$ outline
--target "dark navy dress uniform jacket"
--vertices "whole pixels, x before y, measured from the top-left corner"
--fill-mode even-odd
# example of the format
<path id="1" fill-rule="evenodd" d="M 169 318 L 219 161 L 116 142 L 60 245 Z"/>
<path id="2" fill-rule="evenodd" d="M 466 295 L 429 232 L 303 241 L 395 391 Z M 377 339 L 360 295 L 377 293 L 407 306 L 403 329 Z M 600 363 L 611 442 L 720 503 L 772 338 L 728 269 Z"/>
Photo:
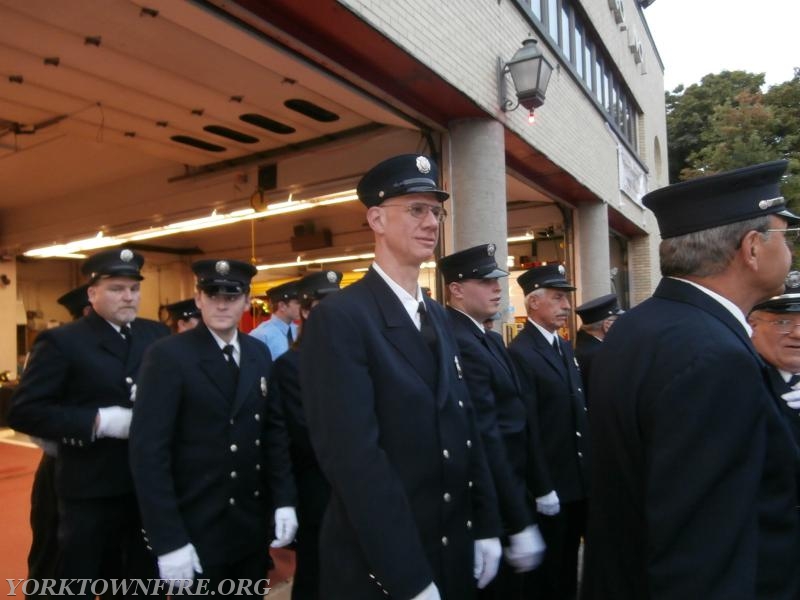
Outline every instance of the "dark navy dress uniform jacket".
<path id="1" fill-rule="evenodd" d="M 270 422 L 268 382 L 271 362 L 260 341 L 239 333 L 240 350 L 238 386 L 234 382 L 222 351 L 205 325 L 200 324 L 195 329 L 169 337 L 152 346 L 145 356 L 141 370 L 130 436 L 131 465 L 146 535 L 157 556 L 191 543 L 196 547 L 202 565 L 227 565 L 261 550 L 266 553 L 271 539 L 269 524 L 272 507 L 294 506 L 296 501 L 288 454 L 288 442 L 283 424 Z"/>
<path id="2" fill-rule="evenodd" d="M 589 430 L 581 379 L 571 347 L 562 339 L 560 343 L 565 358 L 560 357 L 537 328 L 527 320 L 524 327 L 509 345 L 509 352 L 513 359 L 524 388 L 528 390 L 526 397 L 529 411 L 537 416 L 544 460 L 532 462 L 528 484 L 537 498 L 555 489 L 562 503 L 584 500 L 588 496 L 589 478 Z"/>
<path id="3" fill-rule="evenodd" d="M 708 600 L 788 600 L 796 598 L 798 569 L 797 450 L 774 395 L 769 388 L 765 365 L 757 354 L 742 324 L 716 300 L 686 282 L 667 278 L 662 280 L 652 297 L 616 320 L 594 362 L 590 386 L 593 453 L 593 481 L 590 501 L 584 597 L 596 600 L 682 600 L 693 598 Z"/>
<path id="4" fill-rule="evenodd" d="M 411 598 L 433 580 L 446 600 L 467 600 L 475 595 L 475 582 L 473 578 L 474 540 L 500 535 L 500 527 L 493 487 L 475 423 L 457 349 L 443 307 L 426 298 L 427 311 L 438 338 L 436 360 L 395 294 L 372 268 L 362 280 L 324 299 L 314 310 L 306 324 L 301 359 L 301 383 L 312 442 L 333 492 L 320 534 L 321 586 L 327 600 Z"/>
<path id="5" fill-rule="evenodd" d="M 526 409 L 514 368 L 500 335 L 494 331 L 481 332 L 473 321 L 465 314 L 452 308 L 447 308 L 463 363 L 463 369 L 476 415 L 477 424 L 481 433 L 488 464 L 495 484 L 501 516 L 506 534 L 517 533 L 534 522 L 534 513 L 528 497 L 526 482 L 529 457 L 533 457 L 540 449 L 531 447 Z"/>
<path id="6" fill-rule="evenodd" d="M 137 318 L 131 324 L 132 339 L 130 349 L 120 334 L 106 321 L 94 312 L 80 319 L 57 328 L 40 332 L 35 342 L 24 374 L 13 398 L 9 421 L 10 427 L 34 436 L 56 441 L 60 445 L 56 468 L 56 489 L 60 498 L 98 498 L 122 495 L 134 491 L 128 461 L 128 439 L 94 438 L 93 431 L 98 408 L 116 406 L 131 408 L 130 388 L 136 380 L 144 349 L 154 341 L 169 334 L 168 327 L 154 321 Z"/>

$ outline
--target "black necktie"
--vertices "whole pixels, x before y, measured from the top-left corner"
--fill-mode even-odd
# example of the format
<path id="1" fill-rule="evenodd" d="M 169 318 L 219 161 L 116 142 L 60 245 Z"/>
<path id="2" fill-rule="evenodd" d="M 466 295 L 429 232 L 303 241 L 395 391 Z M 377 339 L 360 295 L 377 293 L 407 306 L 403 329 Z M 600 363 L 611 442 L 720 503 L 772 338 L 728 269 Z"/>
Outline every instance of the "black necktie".
<path id="1" fill-rule="evenodd" d="M 787 380 L 787 385 L 790 387 L 794 387 L 799 381 L 800 383 L 800 374 L 792 374 L 788 381 Z"/>
<path id="2" fill-rule="evenodd" d="M 561 341 L 558 335 L 555 335 L 553 339 L 552 345 L 554 349 L 559 355 L 565 367 L 569 370 L 567 359 L 561 348 Z"/>
<path id="3" fill-rule="evenodd" d="M 222 350 L 225 355 L 226 361 L 228 364 L 229 369 L 233 377 L 234 381 L 238 381 L 239 368 L 233 356 L 234 348 L 232 345 L 228 344 L 229 345 L 224 346 Z"/>
<path id="4" fill-rule="evenodd" d="M 290 322 L 287 332 L 287 338 L 288 344 L 291 348 L 291 346 L 293 342 L 293 337 L 291 324 Z"/>
<path id="5" fill-rule="evenodd" d="M 418 308 L 418 312 L 420 316 L 420 331 L 424 340 L 431 350 L 435 357 L 437 354 L 437 337 L 435 329 L 430 322 L 429 317 L 424 302 L 420 302 Z"/>
<path id="6" fill-rule="evenodd" d="M 120 333 L 127 344 L 130 345 L 132 339 L 130 326 L 126 324 L 120 327 Z"/>

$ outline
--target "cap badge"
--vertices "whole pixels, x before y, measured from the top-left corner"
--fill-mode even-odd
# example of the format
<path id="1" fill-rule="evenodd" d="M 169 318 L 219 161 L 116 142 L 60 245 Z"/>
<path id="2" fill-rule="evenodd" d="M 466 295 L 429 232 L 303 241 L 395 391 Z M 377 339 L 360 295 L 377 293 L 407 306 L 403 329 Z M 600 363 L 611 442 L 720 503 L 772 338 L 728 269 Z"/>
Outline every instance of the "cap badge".
<path id="1" fill-rule="evenodd" d="M 119 257 L 122 261 L 127 263 L 128 262 L 132 261 L 134 257 L 134 255 L 132 251 L 128 249 L 123 249 L 120 253 Z"/>
<path id="2" fill-rule="evenodd" d="M 761 200 L 758 205 L 760 209 L 765 210 L 774 206 L 779 206 L 785 204 L 785 198 L 781 196 L 775 198 L 769 199 Z"/>
<path id="3" fill-rule="evenodd" d="M 215 270 L 218 274 L 223 275 L 228 275 L 230 271 L 230 266 L 228 262 L 224 260 L 221 260 L 216 262 L 215 266 Z"/>
<path id="4" fill-rule="evenodd" d="M 418 156 L 416 159 L 416 166 L 419 172 L 423 174 L 429 173 L 431 169 L 431 165 L 429 161 L 426 157 L 422 156 Z"/>
<path id="5" fill-rule="evenodd" d="M 562 276 L 566 274 L 566 271 L 563 265 L 559 265 L 558 267 L 558 271 L 561 276 L 562 274 Z"/>
<path id="6" fill-rule="evenodd" d="M 488 256 L 494 256 L 496 250 L 496 246 L 492 243 L 487 244 L 487 252 Z"/>
<path id="7" fill-rule="evenodd" d="M 327 271 L 326 276 L 328 282 L 332 283 L 336 283 L 337 279 L 337 274 L 333 271 Z"/>

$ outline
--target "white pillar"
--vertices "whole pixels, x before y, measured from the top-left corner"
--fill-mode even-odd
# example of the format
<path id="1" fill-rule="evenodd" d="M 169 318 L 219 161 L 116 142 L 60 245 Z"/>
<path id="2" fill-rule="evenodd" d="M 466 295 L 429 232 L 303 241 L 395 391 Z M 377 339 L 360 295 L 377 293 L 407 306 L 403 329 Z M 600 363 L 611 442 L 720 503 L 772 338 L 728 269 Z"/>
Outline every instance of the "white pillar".
<path id="1" fill-rule="evenodd" d="M 609 238 L 608 209 L 604 203 L 599 202 L 592 204 L 581 204 L 576 213 L 577 219 L 577 234 L 580 246 L 579 251 L 580 272 L 579 291 L 582 303 L 611 292 Z"/>
<path id="2" fill-rule="evenodd" d="M 506 175 L 504 129 L 502 124 L 492 119 L 470 119 L 450 122 L 449 127 L 449 156 L 452 201 L 449 208 L 453 215 L 451 240 L 447 240 L 443 251 L 447 254 L 481 244 L 492 243 L 496 246 L 495 256 L 499 266 L 505 269 L 508 252 L 507 241 Z M 503 291 L 502 312 L 508 305 L 508 282 L 504 277 L 501 281 Z"/>

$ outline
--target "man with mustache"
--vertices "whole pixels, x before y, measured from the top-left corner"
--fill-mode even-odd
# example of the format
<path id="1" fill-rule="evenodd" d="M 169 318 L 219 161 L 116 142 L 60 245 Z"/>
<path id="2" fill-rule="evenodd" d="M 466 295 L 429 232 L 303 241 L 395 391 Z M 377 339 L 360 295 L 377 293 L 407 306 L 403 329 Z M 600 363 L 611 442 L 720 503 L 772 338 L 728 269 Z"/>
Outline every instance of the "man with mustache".
<path id="1" fill-rule="evenodd" d="M 543 449 L 543 460 L 534 463 L 530 471 L 529 487 L 536 499 L 540 529 L 548 547 L 542 566 L 529 576 L 529 586 L 538 599 L 567 600 L 577 597 L 578 548 L 586 527 L 586 502 L 588 494 L 588 432 L 585 402 L 580 374 L 570 345 L 557 332 L 566 325 L 571 310 L 570 293 L 576 289 L 565 280 L 565 268 L 561 265 L 545 265 L 527 270 L 517 280 L 524 293 L 527 321 L 523 329 L 508 348 L 526 390 L 526 403 L 531 421 L 537 423 Z"/>

